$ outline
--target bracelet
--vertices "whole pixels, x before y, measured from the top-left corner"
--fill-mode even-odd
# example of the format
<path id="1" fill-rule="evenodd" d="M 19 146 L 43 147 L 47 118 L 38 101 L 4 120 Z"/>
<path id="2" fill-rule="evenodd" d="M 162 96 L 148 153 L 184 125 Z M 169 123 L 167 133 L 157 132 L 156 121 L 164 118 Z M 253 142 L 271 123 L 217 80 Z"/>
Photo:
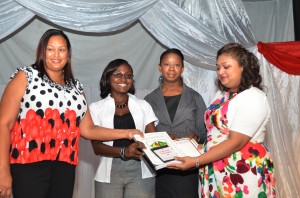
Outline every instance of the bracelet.
<path id="1" fill-rule="evenodd" d="M 124 160 L 128 160 L 127 159 L 125 155 L 125 151 L 126 147 L 124 147 L 120 149 L 120 158 Z"/>
<path id="2" fill-rule="evenodd" d="M 198 168 L 199 168 L 200 165 L 198 161 L 198 157 L 194 157 L 195 159 L 195 167 Z"/>

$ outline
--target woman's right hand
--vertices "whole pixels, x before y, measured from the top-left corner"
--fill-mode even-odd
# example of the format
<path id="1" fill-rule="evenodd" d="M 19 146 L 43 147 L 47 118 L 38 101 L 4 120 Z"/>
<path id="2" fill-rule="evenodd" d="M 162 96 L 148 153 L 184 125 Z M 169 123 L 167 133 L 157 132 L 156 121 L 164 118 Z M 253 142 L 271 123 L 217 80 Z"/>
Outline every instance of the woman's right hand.
<path id="1" fill-rule="evenodd" d="M 186 170 L 190 170 L 196 167 L 196 161 L 195 159 L 197 158 L 191 157 L 186 156 L 184 157 L 175 157 L 175 160 L 182 162 L 180 164 L 176 163 L 172 163 L 167 165 L 167 168 L 179 170 L 186 171 Z"/>
<path id="2" fill-rule="evenodd" d="M 9 170 L 0 170 L 0 190 L 1 190 L 0 194 L 0 198 L 10 198 L 12 193 L 12 178 Z"/>
<path id="3" fill-rule="evenodd" d="M 11 130 L 13 127 L 18 116 L 20 109 L 20 104 L 28 83 L 26 75 L 24 71 L 19 71 L 11 80 L 7 85 L 4 92 L 3 92 L 0 104 L 0 121 L 1 119 L 0 126 L 0 188 L 1 192 L 0 194 L 0 198 L 10 198 L 12 191 L 12 177 L 10 171 L 10 159 L 9 157 L 11 141 Z"/>

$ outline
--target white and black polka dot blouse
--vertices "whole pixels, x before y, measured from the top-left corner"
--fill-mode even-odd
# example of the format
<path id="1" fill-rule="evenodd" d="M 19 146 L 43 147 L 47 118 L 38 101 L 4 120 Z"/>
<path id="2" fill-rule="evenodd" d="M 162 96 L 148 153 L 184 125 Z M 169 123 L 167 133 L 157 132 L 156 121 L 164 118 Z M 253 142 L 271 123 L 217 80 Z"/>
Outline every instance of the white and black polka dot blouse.
<path id="1" fill-rule="evenodd" d="M 78 161 L 78 147 L 80 134 L 79 125 L 87 110 L 87 104 L 83 94 L 83 86 L 77 79 L 75 86 L 69 81 L 64 87 L 52 81 L 45 75 L 42 79 L 38 75 L 38 71 L 30 66 L 26 67 L 18 68 L 11 78 L 20 70 L 25 72 L 28 82 L 25 93 L 21 101 L 18 118 L 11 132 L 11 163 L 30 163 L 45 160 L 57 160 L 55 159 L 77 165 Z"/>

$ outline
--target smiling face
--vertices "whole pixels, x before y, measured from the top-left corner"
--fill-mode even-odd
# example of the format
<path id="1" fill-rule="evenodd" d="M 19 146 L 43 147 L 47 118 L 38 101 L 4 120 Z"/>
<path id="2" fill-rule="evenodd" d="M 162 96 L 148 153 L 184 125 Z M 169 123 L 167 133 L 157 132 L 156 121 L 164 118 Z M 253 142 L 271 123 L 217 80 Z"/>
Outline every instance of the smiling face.
<path id="1" fill-rule="evenodd" d="M 110 81 L 111 93 L 113 97 L 116 94 L 127 94 L 133 84 L 133 72 L 131 68 L 128 65 L 122 64 L 114 71 L 110 77 Z"/>
<path id="2" fill-rule="evenodd" d="M 54 73 L 52 72 L 62 71 L 68 60 L 69 55 L 68 51 L 67 44 L 66 40 L 61 36 L 51 36 L 49 40 L 46 49 L 46 55 L 45 62 L 46 60 L 45 69 L 48 74 Z"/>
<path id="3" fill-rule="evenodd" d="M 243 70 L 243 67 L 239 65 L 237 60 L 230 55 L 226 54 L 223 54 L 219 56 L 217 60 L 217 74 L 218 78 L 222 85 L 229 89 L 229 91 L 233 92 L 237 92 L 240 84 Z"/>
<path id="4" fill-rule="evenodd" d="M 165 55 L 158 66 L 158 68 L 162 75 L 164 79 L 164 81 L 171 82 L 176 82 L 180 81 L 181 83 L 181 75 L 184 70 L 183 61 L 179 55 L 172 53 L 168 53 L 170 54 Z"/>

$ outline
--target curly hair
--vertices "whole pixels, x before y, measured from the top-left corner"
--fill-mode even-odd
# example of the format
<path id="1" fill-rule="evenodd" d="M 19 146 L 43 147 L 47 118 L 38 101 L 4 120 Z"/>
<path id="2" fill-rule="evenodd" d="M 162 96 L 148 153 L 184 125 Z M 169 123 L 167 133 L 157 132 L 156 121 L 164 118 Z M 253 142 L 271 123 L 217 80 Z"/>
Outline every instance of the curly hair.
<path id="1" fill-rule="evenodd" d="M 112 60 L 105 68 L 102 74 L 99 85 L 100 85 L 100 96 L 102 99 L 107 97 L 111 92 L 110 79 L 111 75 L 117 70 L 119 66 L 123 65 L 127 65 L 131 70 L 133 72 L 132 66 L 125 60 L 121 59 L 114 59 L 116 60 Z M 133 94 L 135 94 L 135 91 L 134 80 L 133 83 L 131 87 L 128 92 L 128 93 Z"/>
<path id="2" fill-rule="evenodd" d="M 241 45 L 237 43 L 229 43 L 224 46 L 220 49 L 218 50 L 216 59 L 217 59 L 222 55 L 229 55 L 237 61 L 240 67 L 243 67 L 242 75 L 240 84 L 238 88 L 238 92 L 241 92 L 251 87 L 251 86 L 256 87 L 261 90 L 263 89 L 262 84 L 261 86 L 262 80 L 262 78 L 260 74 L 260 66 L 258 58 L 251 52 L 250 52 L 245 48 Z M 221 83 L 219 79 L 217 79 L 217 84 L 218 88 L 222 91 L 229 91 L 229 89 L 223 85 Z"/>

